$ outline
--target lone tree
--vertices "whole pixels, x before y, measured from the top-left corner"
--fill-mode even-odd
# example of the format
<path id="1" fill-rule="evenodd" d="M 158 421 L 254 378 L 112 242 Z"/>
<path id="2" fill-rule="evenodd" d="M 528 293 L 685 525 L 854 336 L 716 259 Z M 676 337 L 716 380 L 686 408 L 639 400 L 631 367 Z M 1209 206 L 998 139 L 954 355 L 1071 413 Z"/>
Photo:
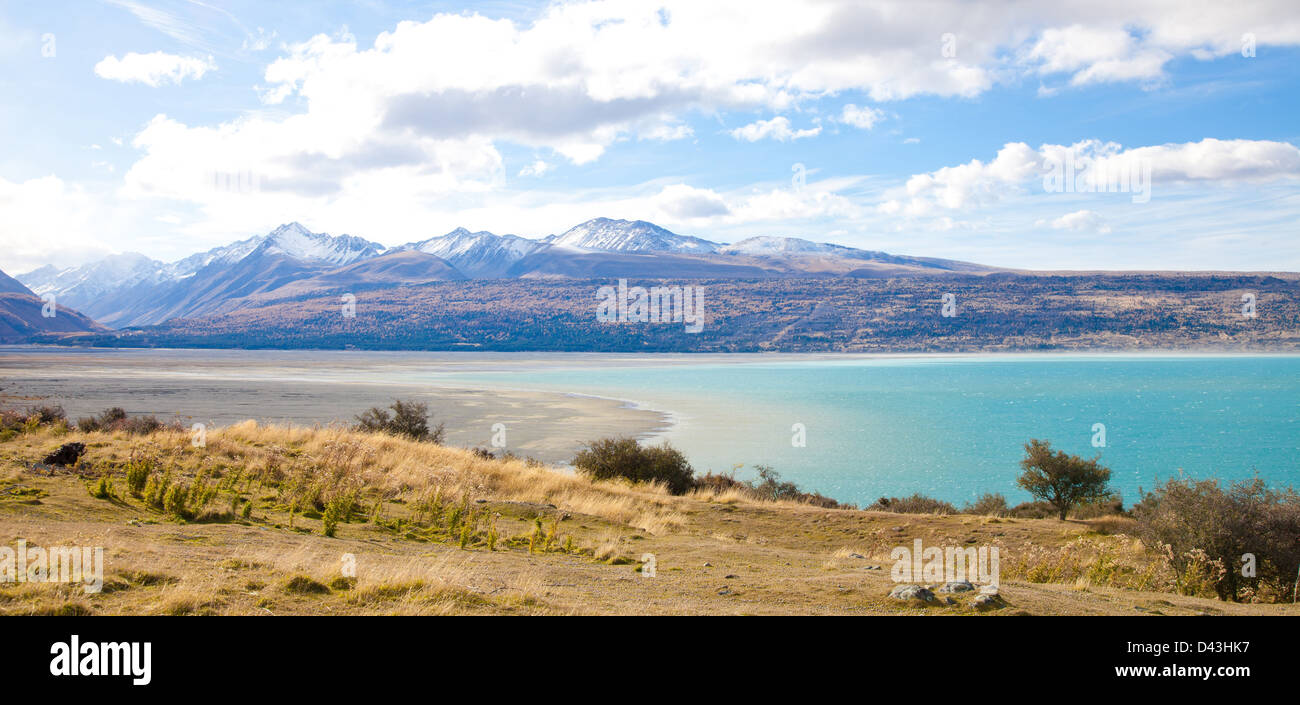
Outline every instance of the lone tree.
<path id="1" fill-rule="evenodd" d="M 1049 503 L 1058 510 L 1060 519 L 1064 521 L 1070 509 L 1079 504 L 1103 499 L 1110 494 L 1108 483 L 1112 471 L 1098 464 L 1099 457 L 1088 460 L 1059 451 L 1054 453 L 1049 442 L 1032 439 L 1025 445 L 1026 457 L 1019 462 L 1024 471 L 1017 481 L 1018 485 L 1032 494 L 1035 498 Z"/>

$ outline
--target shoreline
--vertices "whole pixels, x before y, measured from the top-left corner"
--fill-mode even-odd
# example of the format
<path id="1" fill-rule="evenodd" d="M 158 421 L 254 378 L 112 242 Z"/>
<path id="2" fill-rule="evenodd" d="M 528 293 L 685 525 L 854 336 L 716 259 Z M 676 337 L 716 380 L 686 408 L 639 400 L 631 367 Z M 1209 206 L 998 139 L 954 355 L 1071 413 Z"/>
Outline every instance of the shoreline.
<path id="1" fill-rule="evenodd" d="M 472 387 L 463 381 L 381 379 L 382 367 L 357 377 L 358 370 L 322 366 L 315 375 L 303 370 L 286 370 L 287 374 L 270 374 L 252 365 L 235 366 L 212 360 L 161 360 L 152 355 L 133 360 L 112 356 L 51 357 L 0 350 L 0 405 L 21 407 L 44 402 L 63 406 L 70 419 L 92 415 L 112 406 L 123 406 L 129 414 L 222 427 L 251 418 L 262 424 L 322 425 L 350 424 L 356 414 L 373 406 L 386 406 L 397 398 L 428 403 L 432 424 L 445 423 L 447 445 L 505 450 L 553 465 L 567 466 L 584 442 L 608 436 L 630 436 L 643 440 L 661 438 L 678 424 L 676 415 L 633 400 L 558 391 L 490 386 Z M 499 425 L 504 425 L 504 447 L 493 445 L 502 438 Z M 33 357 L 42 357 L 43 366 L 31 365 Z"/>

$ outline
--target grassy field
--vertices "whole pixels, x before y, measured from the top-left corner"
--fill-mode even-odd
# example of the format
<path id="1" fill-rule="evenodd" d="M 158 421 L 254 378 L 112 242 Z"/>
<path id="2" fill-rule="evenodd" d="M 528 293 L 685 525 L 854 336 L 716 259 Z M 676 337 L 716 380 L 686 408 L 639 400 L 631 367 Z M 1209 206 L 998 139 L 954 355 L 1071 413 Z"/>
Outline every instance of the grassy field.
<path id="1" fill-rule="evenodd" d="M 103 546 L 104 590 L 86 595 L 80 584 L 0 583 L 0 614 L 892 614 L 945 615 L 1108 614 L 1300 614 L 1300 605 L 1221 603 L 1174 577 L 1165 562 L 1128 535 L 1132 520 L 1116 517 L 1079 521 L 872 512 L 753 500 L 737 492 L 670 495 L 659 487 L 596 482 L 516 459 L 487 459 L 470 451 L 339 429 L 269 427 L 249 422 L 207 432 L 205 447 L 193 447 L 190 434 L 179 431 L 88 433 L 44 426 L 0 437 L 0 546 Z M 926 546 L 998 546 L 1001 558 L 1001 606 L 977 612 L 969 592 L 927 606 L 891 599 L 890 551 L 920 538 Z M 84 442 L 87 454 L 72 468 L 43 466 L 39 461 L 60 443 Z"/>

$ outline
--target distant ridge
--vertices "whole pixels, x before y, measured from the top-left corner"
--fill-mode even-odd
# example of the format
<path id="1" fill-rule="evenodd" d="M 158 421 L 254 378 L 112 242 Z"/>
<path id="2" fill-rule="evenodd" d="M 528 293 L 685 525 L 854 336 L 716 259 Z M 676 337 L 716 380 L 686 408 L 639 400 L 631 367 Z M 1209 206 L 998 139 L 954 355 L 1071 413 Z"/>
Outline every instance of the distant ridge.
<path id="1" fill-rule="evenodd" d="M 52 308 L 53 316 L 44 316 L 48 304 L 16 279 L 0 271 L 0 343 L 24 342 L 35 335 L 46 334 L 63 335 L 68 334 L 105 333 L 107 329 L 80 313 L 61 305 Z"/>

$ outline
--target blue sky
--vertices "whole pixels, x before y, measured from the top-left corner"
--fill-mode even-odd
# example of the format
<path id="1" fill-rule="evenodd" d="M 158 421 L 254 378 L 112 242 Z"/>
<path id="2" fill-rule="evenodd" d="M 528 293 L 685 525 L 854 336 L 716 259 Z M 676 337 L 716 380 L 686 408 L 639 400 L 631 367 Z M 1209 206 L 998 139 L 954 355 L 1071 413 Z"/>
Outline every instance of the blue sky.
<path id="1" fill-rule="evenodd" d="M 1285 2 L 1211 4 L 1191 14 L 1178 2 L 972 3 L 731 2 L 431 3 L 363 2 L 270 3 L 170 0 L 81 1 L 0 6 L 0 141 L 0 268 L 15 274 L 47 263 L 67 267 L 123 250 L 171 260 L 297 220 L 314 230 L 359 235 L 391 246 L 463 227 L 541 237 L 595 216 L 647 219 L 684 233 L 727 242 L 755 235 L 788 235 L 886 251 L 1041 269 L 1203 269 L 1300 270 L 1300 119 L 1300 12 Z M 1062 161 L 1151 181 L 1114 193 L 1046 189 L 1042 176 Z"/>

